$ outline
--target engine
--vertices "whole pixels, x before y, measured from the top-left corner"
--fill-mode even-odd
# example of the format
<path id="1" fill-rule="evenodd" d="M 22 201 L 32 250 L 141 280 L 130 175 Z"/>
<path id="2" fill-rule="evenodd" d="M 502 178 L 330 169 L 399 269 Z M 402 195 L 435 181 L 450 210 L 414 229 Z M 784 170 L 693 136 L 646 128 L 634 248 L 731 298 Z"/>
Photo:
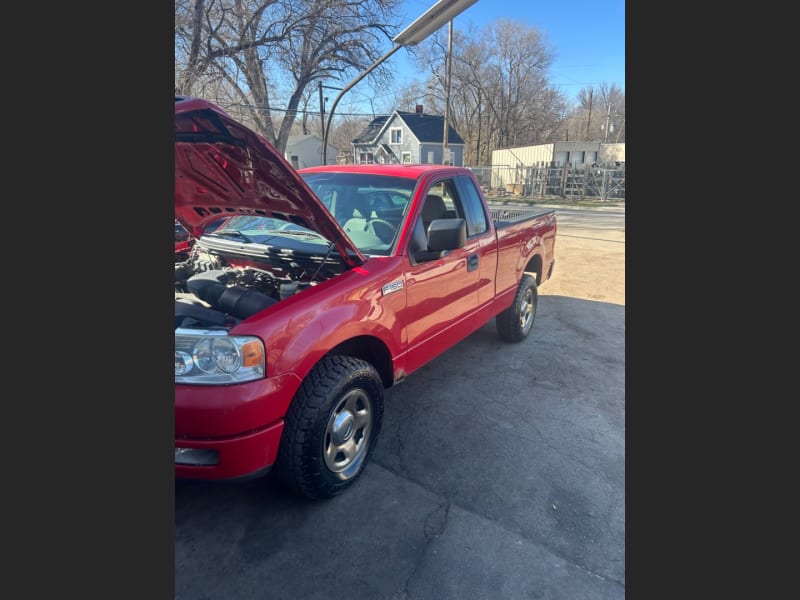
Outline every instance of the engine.
<path id="1" fill-rule="evenodd" d="M 198 251 L 194 249 L 187 260 L 175 263 L 175 327 L 216 328 L 229 328 L 237 323 L 302 290 L 310 285 L 281 272 L 277 275 L 268 270 L 250 266 L 233 266 L 224 264 L 223 259 L 216 255 Z"/>

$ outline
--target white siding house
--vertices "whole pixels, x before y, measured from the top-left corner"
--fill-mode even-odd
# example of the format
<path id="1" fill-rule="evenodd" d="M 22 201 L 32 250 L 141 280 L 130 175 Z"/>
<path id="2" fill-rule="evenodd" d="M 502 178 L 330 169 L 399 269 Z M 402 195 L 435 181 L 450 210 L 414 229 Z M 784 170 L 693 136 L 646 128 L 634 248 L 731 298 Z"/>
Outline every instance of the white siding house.
<path id="1" fill-rule="evenodd" d="M 289 136 L 284 155 L 285 157 L 295 169 L 323 165 L 322 154 L 323 140 L 318 136 L 314 134 L 307 135 L 299 135 Z M 335 164 L 339 149 L 329 143 L 327 145 L 327 164 Z"/>

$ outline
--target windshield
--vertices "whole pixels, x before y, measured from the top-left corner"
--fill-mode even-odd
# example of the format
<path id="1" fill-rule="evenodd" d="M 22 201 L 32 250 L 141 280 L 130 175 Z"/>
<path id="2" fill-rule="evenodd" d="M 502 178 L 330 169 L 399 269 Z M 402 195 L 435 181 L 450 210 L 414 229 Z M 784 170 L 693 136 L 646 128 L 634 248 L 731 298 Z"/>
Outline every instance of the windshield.
<path id="1" fill-rule="evenodd" d="M 299 238 L 306 242 L 319 245 L 323 252 L 327 251 L 330 244 L 323 236 L 316 232 L 296 224 L 280 219 L 249 215 L 240 215 L 226 218 L 220 222 L 214 222 L 218 225 L 210 231 L 207 227 L 203 235 L 208 235 L 252 243 L 278 245 L 275 239 L 277 237 Z"/>
<path id="2" fill-rule="evenodd" d="M 415 179 L 359 173 L 319 172 L 300 174 L 363 254 L 388 255 L 396 244 L 399 227 L 407 209 L 416 183 Z"/>

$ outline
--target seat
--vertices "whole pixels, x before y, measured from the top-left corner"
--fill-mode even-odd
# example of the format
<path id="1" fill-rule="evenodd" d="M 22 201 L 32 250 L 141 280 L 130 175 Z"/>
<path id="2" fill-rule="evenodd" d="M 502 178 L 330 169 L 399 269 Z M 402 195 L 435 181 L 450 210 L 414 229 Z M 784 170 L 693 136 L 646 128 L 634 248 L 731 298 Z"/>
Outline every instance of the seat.
<path id="1" fill-rule="evenodd" d="M 368 198 L 355 192 L 346 197 L 342 196 L 337 213 L 337 220 L 341 223 L 344 230 L 348 232 L 359 230 L 363 231 L 366 230 L 367 222 L 371 214 L 369 206 Z"/>
<path id="2" fill-rule="evenodd" d="M 422 219 L 425 233 L 427 234 L 428 228 L 432 220 L 437 219 L 446 218 L 447 210 L 445 203 L 441 196 L 433 194 L 428 194 L 422 209 Z"/>
<path id="3" fill-rule="evenodd" d="M 371 218 L 372 214 L 372 210 L 370 206 L 370 202 L 368 197 L 362 194 L 354 193 L 352 198 L 355 211 L 362 218 L 367 220 Z"/>
<path id="4" fill-rule="evenodd" d="M 419 253 L 427 251 L 427 240 L 424 227 L 422 222 L 422 218 L 421 216 L 417 218 L 415 226 L 412 231 L 412 236 L 410 239 L 409 250 L 412 258 L 415 258 Z"/>

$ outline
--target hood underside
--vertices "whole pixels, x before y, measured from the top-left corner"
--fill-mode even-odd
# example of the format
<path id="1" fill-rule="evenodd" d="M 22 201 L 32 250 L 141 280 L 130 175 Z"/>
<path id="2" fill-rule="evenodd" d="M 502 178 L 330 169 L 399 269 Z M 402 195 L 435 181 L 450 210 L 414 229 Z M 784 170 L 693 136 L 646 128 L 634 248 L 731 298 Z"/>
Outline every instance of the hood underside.
<path id="1" fill-rule="evenodd" d="M 241 215 L 256 215 L 282 219 L 315 231 L 331 241 L 347 263 L 354 266 L 363 262 L 365 258 L 314 193 L 292 167 L 265 138 L 234 120 L 216 105 L 200 99 L 176 97 L 175 108 L 175 218 L 195 237 L 199 237 L 206 225 L 222 217 Z"/>

